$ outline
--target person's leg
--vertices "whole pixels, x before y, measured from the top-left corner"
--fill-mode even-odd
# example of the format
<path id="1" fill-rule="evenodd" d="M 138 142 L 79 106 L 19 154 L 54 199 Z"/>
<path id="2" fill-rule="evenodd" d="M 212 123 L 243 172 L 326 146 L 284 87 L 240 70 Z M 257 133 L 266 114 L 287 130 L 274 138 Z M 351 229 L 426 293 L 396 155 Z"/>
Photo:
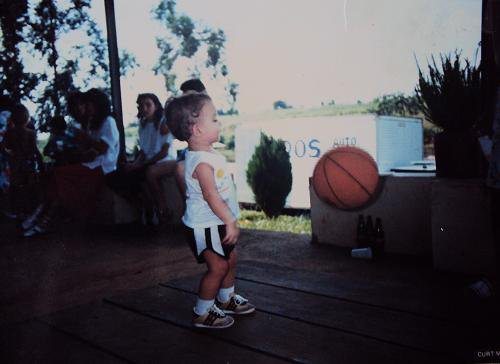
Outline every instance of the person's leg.
<path id="1" fill-rule="evenodd" d="M 207 249 L 202 254 L 206 262 L 207 266 L 207 271 L 203 276 L 200 281 L 199 290 L 199 298 L 206 300 L 214 300 L 223 280 L 227 275 L 229 271 L 229 266 L 228 262 L 223 258 L 212 251 Z"/>
<path id="2" fill-rule="evenodd" d="M 244 315 L 253 313 L 256 307 L 245 298 L 240 295 L 235 293 L 235 281 L 237 261 L 237 254 L 236 249 L 232 249 L 229 256 L 228 265 L 228 271 L 221 283 L 221 287 L 217 293 L 217 303 L 218 307 L 228 314 L 237 315 Z"/>
<path id="3" fill-rule="evenodd" d="M 46 200 L 42 209 L 35 221 L 34 225 L 22 234 L 27 237 L 50 230 L 53 224 L 58 211 L 62 208 L 83 220 L 87 219 L 89 215 L 94 209 L 97 195 L 104 183 L 104 177 L 101 168 L 91 169 L 79 164 L 63 166 L 56 168 L 48 185 L 46 193 Z"/>
<path id="4" fill-rule="evenodd" d="M 202 254 L 207 264 L 207 271 L 200 281 L 198 297 L 194 311 L 193 326 L 203 328 L 226 328 L 232 326 L 234 322 L 233 318 L 227 315 L 215 305 L 215 297 L 222 281 L 229 269 L 227 261 L 210 250 L 205 250 Z"/>
<path id="5" fill-rule="evenodd" d="M 237 256 L 236 249 L 234 249 L 229 253 L 228 268 L 229 266 L 228 272 L 222 281 L 221 286 L 217 294 L 217 302 L 227 303 L 231 298 L 234 294 L 235 288 L 236 264 L 237 260 Z"/>
<path id="6" fill-rule="evenodd" d="M 146 181 L 151 194 L 156 205 L 160 212 L 160 214 L 164 214 L 166 212 L 167 208 L 166 196 L 160 183 L 160 177 L 167 175 L 172 175 L 175 173 L 176 161 L 164 161 L 166 162 L 157 163 L 148 167 L 146 171 Z"/>
<path id="7" fill-rule="evenodd" d="M 228 264 L 228 271 L 223 280 L 221 286 L 221 288 L 227 288 L 234 287 L 235 281 L 236 272 L 237 258 L 237 254 L 236 249 L 233 249 L 230 254 L 229 259 L 227 262 Z"/>
<path id="8" fill-rule="evenodd" d="M 52 192 L 49 192 L 52 184 L 55 184 L 54 179 L 54 172 L 56 168 L 51 164 L 45 164 L 46 170 L 40 174 L 37 189 L 38 187 L 39 202 L 37 206 L 28 214 L 27 218 L 23 221 L 21 225 L 23 230 L 27 230 L 33 226 L 38 218 L 46 209 L 47 206 L 51 204 L 51 199 L 55 198 L 56 194 Z"/>

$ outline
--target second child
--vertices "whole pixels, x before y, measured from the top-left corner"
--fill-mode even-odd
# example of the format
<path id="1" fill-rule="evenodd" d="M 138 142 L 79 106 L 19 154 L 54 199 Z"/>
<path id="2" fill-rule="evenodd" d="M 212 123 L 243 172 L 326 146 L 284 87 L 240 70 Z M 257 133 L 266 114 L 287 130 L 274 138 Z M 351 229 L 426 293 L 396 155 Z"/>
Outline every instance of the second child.
<path id="1" fill-rule="evenodd" d="M 11 173 L 10 178 L 10 187 L 11 205 L 16 215 L 23 219 L 33 206 L 33 193 L 36 192 L 36 184 L 38 179 L 38 175 L 43 165 L 43 159 L 38 149 L 36 135 L 35 131 L 27 127 L 30 120 L 29 112 L 23 104 L 18 104 L 13 107 L 10 119 L 12 123 L 12 127 L 8 129 L 5 135 L 5 146 L 8 156 Z"/>
<path id="2" fill-rule="evenodd" d="M 167 202 L 167 198 L 159 179 L 165 175 L 173 175 L 175 170 L 176 162 L 176 152 L 173 145 L 174 137 L 169 131 L 163 119 L 163 108 L 157 96 L 149 93 L 139 95 L 137 99 L 138 117 L 140 122 L 139 129 L 139 144 L 140 148 L 139 155 L 132 165 L 144 171 L 148 189 L 151 194 L 152 201 L 156 210 L 153 214 L 154 219 L 157 210 L 160 220 L 166 221 L 168 215 Z"/>
<path id="3" fill-rule="evenodd" d="M 218 141 L 220 129 L 215 107 L 210 97 L 205 94 L 195 93 L 175 98 L 169 102 L 165 110 L 168 126 L 177 139 L 189 142 L 185 160 L 186 202 L 186 210 L 183 220 L 191 247 L 198 263 L 206 263 L 207 269 L 200 282 L 197 301 L 194 309 L 193 326 L 203 328 L 224 328 L 232 326 L 235 319 L 225 314 L 238 315 L 251 314 L 256 308 L 244 298 L 236 293 L 234 288 L 237 257 L 235 246 L 240 233 L 237 223 L 239 212 L 234 185 L 224 157 L 213 149 L 212 144 Z"/>

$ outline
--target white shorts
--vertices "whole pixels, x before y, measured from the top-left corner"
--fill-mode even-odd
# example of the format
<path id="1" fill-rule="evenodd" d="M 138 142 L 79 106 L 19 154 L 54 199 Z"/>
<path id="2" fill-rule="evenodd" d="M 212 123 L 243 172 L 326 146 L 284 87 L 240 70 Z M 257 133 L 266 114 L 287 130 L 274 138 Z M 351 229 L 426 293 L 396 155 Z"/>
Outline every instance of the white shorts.
<path id="1" fill-rule="evenodd" d="M 221 225 L 213 226 L 206 228 L 191 228 L 185 225 L 185 232 L 191 249 L 198 263 L 204 263 L 205 260 L 202 254 L 207 249 L 227 260 L 229 259 L 231 251 L 235 248 L 235 244 L 222 244 L 222 240 L 224 239 L 226 232 L 226 225 Z"/>

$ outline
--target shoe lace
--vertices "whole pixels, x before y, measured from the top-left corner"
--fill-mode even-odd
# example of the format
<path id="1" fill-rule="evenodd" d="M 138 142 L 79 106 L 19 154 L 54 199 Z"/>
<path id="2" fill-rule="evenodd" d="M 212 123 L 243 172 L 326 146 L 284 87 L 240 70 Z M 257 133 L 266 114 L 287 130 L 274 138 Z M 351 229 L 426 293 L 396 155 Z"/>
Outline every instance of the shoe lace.
<path id="1" fill-rule="evenodd" d="M 226 316 L 226 314 L 220 309 L 215 305 L 214 305 L 208 310 L 216 316 L 222 318 Z"/>
<path id="2" fill-rule="evenodd" d="M 233 298 L 236 303 L 236 304 L 240 305 L 245 304 L 249 301 L 240 295 L 236 294 L 233 297 Z"/>

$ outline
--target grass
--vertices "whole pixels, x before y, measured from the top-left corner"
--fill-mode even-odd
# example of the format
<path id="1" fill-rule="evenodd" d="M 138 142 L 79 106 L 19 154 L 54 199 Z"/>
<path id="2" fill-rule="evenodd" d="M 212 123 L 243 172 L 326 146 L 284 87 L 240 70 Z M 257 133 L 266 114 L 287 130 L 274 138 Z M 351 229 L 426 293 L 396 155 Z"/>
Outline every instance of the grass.
<path id="1" fill-rule="evenodd" d="M 311 108 L 296 108 L 262 111 L 263 112 L 226 116 L 222 116 L 219 118 L 224 126 L 238 124 L 242 122 L 260 121 L 273 120 L 287 118 L 311 117 L 330 116 L 334 116 L 356 114 L 365 114 L 369 112 L 368 109 L 373 105 L 370 103 L 361 103 L 363 104 L 341 105 L 328 105 Z"/>
<path id="2" fill-rule="evenodd" d="M 243 228 L 284 232 L 289 232 L 301 234 L 311 234 L 311 222 L 310 217 L 303 215 L 296 216 L 282 215 L 272 219 L 265 216 L 265 215 L 262 211 L 248 210 L 241 210 L 241 216 L 239 220 L 239 226 Z"/>

